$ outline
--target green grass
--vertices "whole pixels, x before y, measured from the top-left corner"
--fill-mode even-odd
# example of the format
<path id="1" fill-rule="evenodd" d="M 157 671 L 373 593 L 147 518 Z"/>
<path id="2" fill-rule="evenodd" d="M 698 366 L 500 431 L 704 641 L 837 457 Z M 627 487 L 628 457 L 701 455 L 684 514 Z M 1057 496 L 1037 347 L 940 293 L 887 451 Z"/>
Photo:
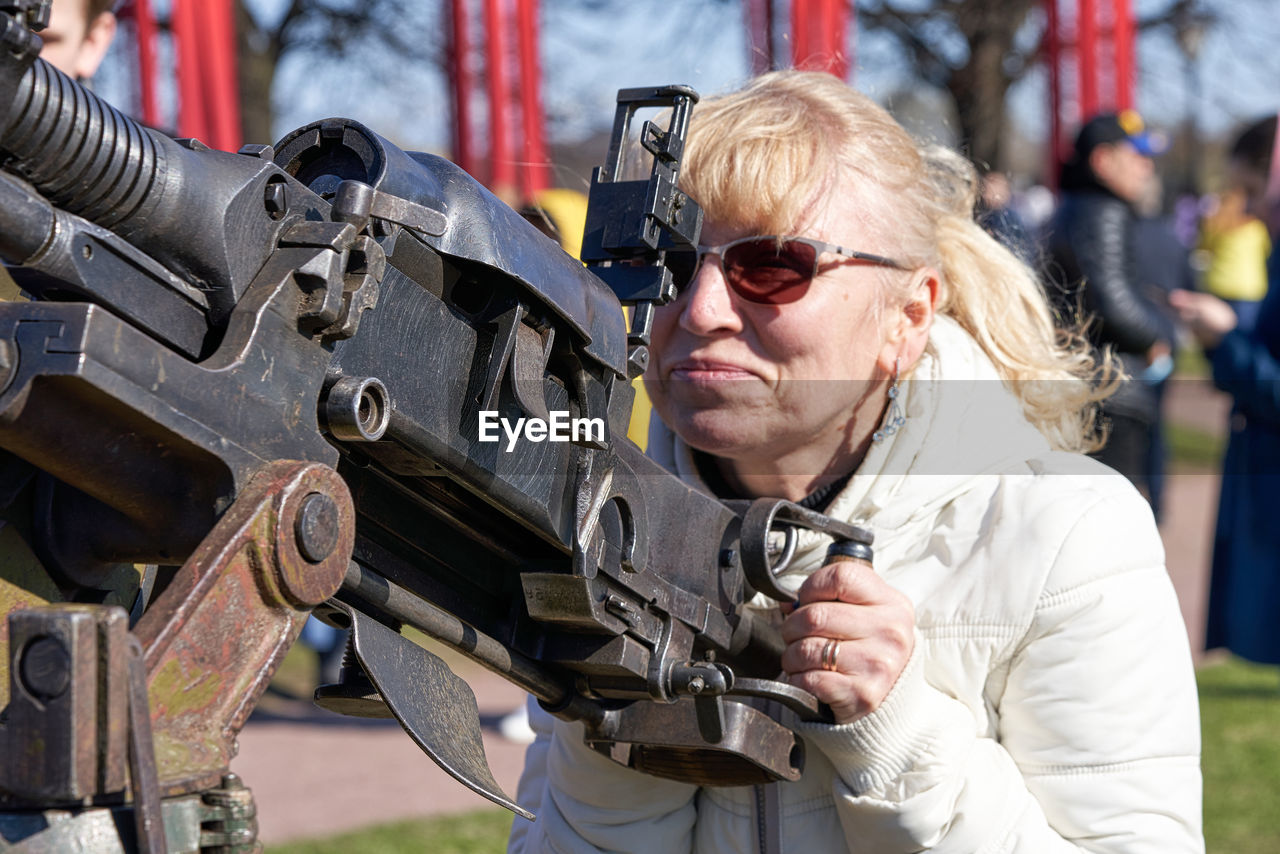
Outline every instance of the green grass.
<path id="1" fill-rule="evenodd" d="M 494 854 L 505 851 L 507 837 L 511 826 L 512 814 L 499 808 L 447 816 L 426 820 L 397 822 L 314 841 L 302 841 L 266 848 L 266 854 L 424 854 Z"/>
<path id="2" fill-rule="evenodd" d="M 1204 813 L 1208 854 L 1272 854 L 1280 850 L 1280 668 L 1259 666 L 1235 660 L 1202 668 L 1197 676 L 1200 685 L 1205 791 Z"/>
<path id="3" fill-rule="evenodd" d="M 1198 674 L 1203 735 L 1204 809 L 1207 854 L 1274 854 L 1280 850 L 1280 668 L 1258 666 L 1235 660 L 1202 667 Z M 317 841 L 303 841 L 267 848 L 267 854 L 437 854 L 487 854 L 504 851 L 512 816 L 504 810 L 493 809 L 431 819 L 393 823 Z"/>
<path id="4" fill-rule="evenodd" d="M 1200 378 L 1208 378 L 1211 374 L 1211 369 L 1208 361 L 1197 345 L 1178 349 L 1175 355 L 1175 374 L 1179 379 Z"/>
<path id="5" fill-rule="evenodd" d="M 1165 425 L 1165 434 L 1170 465 L 1175 468 L 1192 469 L 1209 469 L 1215 472 L 1220 470 L 1223 455 L 1225 451 L 1226 439 L 1224 435 L 1211 433 L 1192 427 L 1166 420 Z"/>

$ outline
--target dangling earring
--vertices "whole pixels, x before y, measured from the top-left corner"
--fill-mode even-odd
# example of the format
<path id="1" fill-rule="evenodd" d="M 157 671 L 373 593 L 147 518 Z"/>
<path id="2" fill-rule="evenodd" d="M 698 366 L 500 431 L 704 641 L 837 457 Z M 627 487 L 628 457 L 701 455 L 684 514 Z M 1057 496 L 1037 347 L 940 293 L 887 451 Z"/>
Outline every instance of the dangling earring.
<path id="1" fill-rule="evenodd" d="M 900 357 L 896 357 L 895 362 L 894 374 L 888 392 L 888 407 L 880 429 L 874 432 L 872 438 L 874 443 L 880 443 L 887 437 L 895 434 L 905 422 L 905 416 L 897 400 L 900 392 L 899 380 L 900 370 Z"/>

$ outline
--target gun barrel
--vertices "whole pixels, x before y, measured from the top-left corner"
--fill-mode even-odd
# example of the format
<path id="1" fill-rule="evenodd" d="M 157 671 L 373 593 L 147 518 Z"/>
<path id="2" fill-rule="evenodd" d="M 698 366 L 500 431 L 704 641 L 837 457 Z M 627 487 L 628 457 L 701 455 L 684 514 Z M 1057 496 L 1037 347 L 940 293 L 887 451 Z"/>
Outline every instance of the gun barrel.
<path id="1" fill-rule="evenodd" d="M 9 114 L 11 122 L 0 135 L 0 147 L 14 158 L 6 167 L 31 183 L 43 196 L 57 206 L 110 229 L 138 215 L 155 195 L 153 188 L 164 175 L 164 157 L 153 132 L 138 124 L 43 60 L 37 59 L 21 78 Z"/>
<path id="2" fill-rule="evenodd" d="M 275 246 L 281 226 L 267 208 L 264 190 L 270 179 L 283 180 L 285 175 L 267 160 L 212 150 L 195 141 L 178 141 L 135 122 L 43 60 L 0 52 L 0 153 L 4 170 L 22 178 L 55 207 L 105 228 L 146 253 L 189 286 L 206 293 L 211 326 L 222 323 Z"/>

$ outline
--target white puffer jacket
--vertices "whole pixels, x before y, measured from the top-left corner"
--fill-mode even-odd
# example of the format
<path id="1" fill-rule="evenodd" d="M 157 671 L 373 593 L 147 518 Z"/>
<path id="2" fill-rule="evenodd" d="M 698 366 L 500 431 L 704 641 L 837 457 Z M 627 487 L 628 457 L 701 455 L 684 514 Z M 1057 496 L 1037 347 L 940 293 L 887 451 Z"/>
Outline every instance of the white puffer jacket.
<path id="1" fill-rule="evenodd" d="M 1203 851 L 1197 701 L 1187 637 L 1164 565 L 1162 546 L 1148 506 L 1124 478 L 1085 457 L 1050 451 L 972 339 L 953 323 L 942 318 L 907 388 L 905 427 L 873 450 L 827 512 L 874 530 L 876 570 L 914 602 L 918 631 L 915 655 L 879 710 L 849 725 L 806 725 L 807 765 L 801 781 L 780 785 L 782 852 L 938 852 L 1114 852 L 1160 854 Z M 536 825 L 515 819 L 510 852 L 757 852 L 760 829 L 753 788 L 699 788 L 642 775 L 611 762 L 583 746 L 580 728 L 533 710 L 538 739 L 529 749 L 517 799 L 539 815 Z M 650 453 L 688 480 L 698 479 L 687 448 L 662 427 L 651 436 Z M 825 543 L 817 536 L 803 539 L 794 584 L 821 563 Z"/>

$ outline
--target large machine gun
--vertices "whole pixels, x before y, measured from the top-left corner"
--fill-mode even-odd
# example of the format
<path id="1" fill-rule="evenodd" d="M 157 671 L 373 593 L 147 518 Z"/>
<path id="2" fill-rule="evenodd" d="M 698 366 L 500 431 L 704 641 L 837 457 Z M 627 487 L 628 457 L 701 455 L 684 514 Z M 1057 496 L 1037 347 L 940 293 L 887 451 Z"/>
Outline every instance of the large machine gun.
<path id="1" fill-rule="evenodd" d="M 825 531 L 868 560 L 870 535 L 783 501 L 723 503 L 690 488 L 652 463 L 625 437 L 634 379 L 644 368 L 653 308 L 675 295 L 664 255 L 696 246 L 702 213 L 676 186 L 685 131 L 697 95 L 684 86 L 621 91 L 608 163 L 594 176 L 582 266 L 447 160 L 401 150 L 353 120 L 310 123 L 270 145 L 226 153 L 144 129 L 37 58 L 39 42 L 29 27 L 47 2 L 0 2 L 0 254 L 31 299 L 0 304 L 0 635 L 0 691 L 7 691 L 0 746 L 0 850 L 58 851 L 110 838 L 101 850 L 254 850 L 253 799 L 228 769 L 239 731 L 310 612 L 353 633 L 342 682 L 319 689 L 316 702 L 346 714 L 393 715 L 432 758 L 466 786 L 529 818 L 497 785 L 484 758 L 474 694 L 440 659 L 402 633 L 410 626 L 457 649 L 531 692 L 554 715 L 583 722 L 590 745 L 637 770 L 712 786 L 798 778 L 805 759 L 794 723 L 827 714 L 811 695 L 777 680 L 782 642 L 746 603 L 758 593 L 788 599 L 776 582 L 799 527 Z M 633 117 L 650 107 L 670 110 L 666 123 L 644 122 L 638 146 L 653 161 L 648 180 L 623 180 Z"/>

